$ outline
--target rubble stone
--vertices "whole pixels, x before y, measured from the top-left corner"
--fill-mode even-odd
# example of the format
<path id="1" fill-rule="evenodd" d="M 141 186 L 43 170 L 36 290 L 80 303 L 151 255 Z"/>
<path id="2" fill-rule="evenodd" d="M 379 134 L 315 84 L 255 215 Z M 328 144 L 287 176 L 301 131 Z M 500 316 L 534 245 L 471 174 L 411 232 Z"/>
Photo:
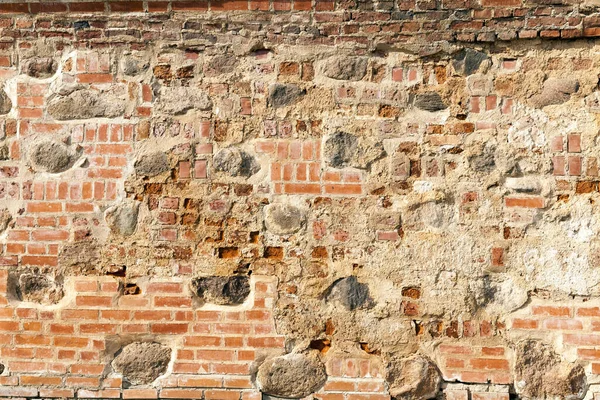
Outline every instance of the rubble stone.
<path id="1" fill-rule="evenodd" d="M 274 396 L 288 398 L 303 398 L 315 392 L 324 385 L 327 378 L 324 366 L 318 358 L 315 351 L 308 354 L 303 354 L 295 353 L 273 358 L 266 361 L 259 367 L 257 375 L 257 385 L 262 392 Z"/>
<path id="2" fill-rule="evenodd" d="M 123 347 L 112 363 L 114 370 L 124 376 L 122 378 L 133 385 L 143 385 L 151 383 L 156 380 L 159 376 L 165 373 L 171 358 L 171 349 L 164 345 L 152 342 L 134 342 Z"/>

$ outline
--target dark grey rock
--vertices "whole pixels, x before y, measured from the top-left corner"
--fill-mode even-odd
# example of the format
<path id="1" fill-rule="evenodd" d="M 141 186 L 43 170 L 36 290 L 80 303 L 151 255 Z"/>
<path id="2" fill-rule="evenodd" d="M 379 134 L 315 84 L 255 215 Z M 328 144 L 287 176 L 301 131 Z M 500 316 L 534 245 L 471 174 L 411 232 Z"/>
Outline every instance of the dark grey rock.
<path id="1" fill-rule="evenodd" d="M 214 157 L 213 160 L 213 165 L 216 171 L 224 172 L 234 177 L 238 176 L 249 177 L 260 171 L 260 165 L 254 156 L 244 151 L 233 147 L 221 149 Z"/>
<path id="2" fill-rule="evenodd" d="M 373 306 L 373 302 L 369 294 L 369 289 L 368 284 L 360 283 L 355 276 L 348 277 L 336 280 L 328 289 L 325 297 L 327 302 L 338 302 L 344 306 L 347 310 L 352 311 L 359 308 L 369 308 Z"/>
<path id="3" fill-rule="evenodd" d="M 75 31 L 86 29 L 90 29 L 90 25 L 88 21 L 76 21 L 73 23 L 73 27 Z"/>
<path id="4" fill-rule="evenodd" d="M 350 166 L 353 158 L 357 155 L 358 145 L 358 139 L 356 136 L 343 132 L 337 132 L 327 139 L 325 143 L 325 154 L 330 165 L 335 168 L 341 168 Z"/>
<path id="5" fill-rule="evenodd" d="M 462 50 L 456 54 L 452 63 L 455 71 L 464 76 L 467 76 L 477 72 L 482 62 L 489 58 L 486 53 L 468 48 Z"/>
<path id="6" fill-rule="evenodd" d="M 269 93 L 269 103 L 272 107 L 277 108 L 287 106 L 295 103 L 302 97 L 306 94 L 306 91 L 302 89 L 296 85 L 292 84 L 276 84 L 271 86 Z"/>
<path id="7" fill-rule="evenodd" d="M 145 71 L 149 68 L 149 64 L 135 57 L 131 56 L 125 56 L 121 62 L 121 66 L 123 73 L 128 76 L 135 76 Z"/>
<path id="8" fill-rule="evenodd" d="M 366 74 L 368 62 L 367 58 L 336 56 L 326 60 L 322 66 L 322 73 L 326 76 L 333 79 L 339 80 L 360 81 Z"/>
<path id="9" fill-rule="evenodd" d="M 18 279 L 17 294 L 18 298 L 22 301 L 27 301 L 42 304 L 55 304 L 63 298 L 64 294 L 61 286 L 47 276 L 40 273 L 32 272 L 28 272 L 20 275 Z"/>
<path id="10" fill-rule="evenodd" d="M 441 376 L 437 367 L 429 358 L 416 354 L 409 357 L 403 358 L 393 358 L 388 362 L 387 367 L 386 379 L 388 383 L 390 395 L 396 399 L 411 400 L 434 399 L 438 393 L 441 381 Z"/>
<path id="11" fill-rule="evenodd" d="M 114 118 L 123 115 L 125 110 L 125 105 L 123 99 L 114 97 L 102 96 L 98 92 L 93 90 L 79 89 L 72 92 L 65 96 L 57 96 L 50 100 L 47 109 L 49 115 L 58 120 L 73 120 L 95 118 Z"/>
<path id="12" fill-rule="evenodd" d="M 8 96 L 5 91 L 1 90 L 0 91 L 0 115 L 4 115 L 7 114 L 11 111 L 12 107 L 12 102 L 10 98 Z"/>
<path id="13" fill-rule="evenodd" d="M 164 345 L 152 342 L 135 342 L 123 347 L 112 362 L 112 366 L 115 371 L 122 374 L 124 380 L 134 385 L 142 385 L 151 383 L 167 371 L 167 368 L 171 358 L 171 349 Z"/>
<path id="14" fill-rule="evenodd" d="M 223 305 L 235 305 L 243 303 L 250 293 L 250 285 L 248 276 L 235 275 L 237 276 L 213 276 L 196 278 L 191 283 L 192 289 L 196 295 L 208 303 Z"/>
<path id="15" fill-rule="evenodd" d="M 137 175 L 142 176 L 153 177 L 162 174 L 170 169 L 169 162 L 167 156 L 164 152 L 152 152 L 154 153 L 143 154 L 134 164 L 134 168 Z"/>
<path id="16" fill-rule="evenodd" d="M 266 229 L 270 232 L 277 235 L 289 235 L 297 232 L 304 227 L 306 220 L 306 215 L 303 210 L 293 205 L 276 203 L 268 205 L 264 208 L 264 217 Z"/>
<path id="17" fill-rule="evenodd" d="M 258 387 L 264 393 L 274 396 L 288 398 L 303 398 L 319 390 L 325 383 L 327 379 L 325 368 L 323 364 L 318 357 L 317 352 L 313 351 L 308 354 L 289 354 L 267 360 L 259 367 L 256 379 Z"/>
<path id="18" fill-rule="evenodd" d="M 435 92 L 425 92 L 423 93 L 419 93 L 415 96 L 414 105 L 418 108 L 427 111 L 434 112 L 442 110 L 447 108 L 447 106 L 443 101 L 439 93 Z"/>
<path id="19" fill-rule="evenodd" d="M 0 161 L 4 161 L 9 159 L 9 148 L 7 144 L 3 142 L 4 143 L 0 143 Z"/>
<path id="20" fill-rule="evenodd" d="M 327 139 L 325 143 L 324 150 L 325 157 L 330 166 L 337 168 L 353 167 L 362 169 L 366 169 L 375 161 L 385 155 L 385 152 L 382 143 L 370 139 L 358 138 L 357 136 L 344 132 L 336 132 Z"/>
<path id="21" fill-rule="evenodd" d="M 51 76 L 55 74 L 58 66 L 57 62 L 52 58 L 46 57 L 41 58 L 34 58 L 26 61 L 24 65 L 23 72 L 32 77 L 37 78 L 46 78 Z"/>
<path id="22" fill-rule="evenodd" d="M 58 173 L 63 172 L 72 167 L 81 153 L 71 150 L 64 142 L 44 141 L 33 146 L 30 152 L 30 158 L 35 169 L 52 173 Z"/>
<path id="23" fill-rule="evenodd" d="M 118 205 L 111 207 L 106 210 L 104 215 L 108 226 L 113 233 L 123 236 L 131 236 L 135 231 L 137 226 L 139 206 L 139 202 L 130 201 L 126 201 Z"/>

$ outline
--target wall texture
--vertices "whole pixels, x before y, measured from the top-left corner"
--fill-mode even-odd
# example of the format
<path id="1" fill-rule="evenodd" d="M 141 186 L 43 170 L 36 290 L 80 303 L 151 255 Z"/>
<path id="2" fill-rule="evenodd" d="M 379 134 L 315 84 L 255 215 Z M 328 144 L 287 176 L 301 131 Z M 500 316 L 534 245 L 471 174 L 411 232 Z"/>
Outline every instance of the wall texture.
<path id="1" fill-rule="evenodd" d="M 597 1 L 547 0 L 336 0 L 214 0 L 208 1 L 0 2 L 0 390 L 0 397 L 42 398 L 259 400 L 277 397 L 326 400 L 445 399 L 449 400 L 600 399 L 600 180 L 598 170 L 600 98 L 600 18 Z"/>

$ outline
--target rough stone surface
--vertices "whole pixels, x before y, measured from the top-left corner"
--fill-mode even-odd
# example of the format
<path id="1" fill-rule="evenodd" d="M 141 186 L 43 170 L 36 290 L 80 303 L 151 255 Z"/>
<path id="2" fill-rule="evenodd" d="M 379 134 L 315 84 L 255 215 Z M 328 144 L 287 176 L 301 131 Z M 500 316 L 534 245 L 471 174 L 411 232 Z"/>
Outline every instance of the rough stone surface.
<path id="1" fill-rule="evenodd" d="M 454 57 L 452 64 L 455 70 L 459 73 L 466 76 L 471 75 L 477 72 L 482 63 L 489 58 L 487 54 L 483 52 L 468 48 L 466 48 L 458 52 Z"/>
<path id="2" fill-rule="evenodd" d="M 191 284 L 194 292 L 198 297 L 202 298 L 205 302 L 222 305 L 235 305 L 243 303 L 250 293 L 249 278 L 246 276 L 230 276 L 226 277 L 220 276 L 211 276 L 209 277 L 202 277 L 194 279 Z"/>
<path id="3" fill-rule="evenodd" d="M 561 104 L 569 100 L 572 94 L 577 92 L 579 88 L 579 82 L 575 79 L 566 78 L 562 79 L 548 79 L 544 84 L 541 92 L 530 99 L 532 105 L 537 108 L 542 108 L 551 105 Z"/>
<path id="4" fill-rule="evenodd" d="M 152 342 L 135 342 L 124 346 L 112 362 L 112 366 L 115 371 L 123 375 L 123 379 L 133 385 L 142 385 L 151 383 L 156 380 L 159 376 L 165 373 L 171 358 L 171 349 L 164 345 Z"/>
<path id="5" fill-rule="evenodd" d="M 186 87 L 165 87 L 161 92 L 156 106 L 156 110 L 162 113 L 170 115 L 179 115 L 184 114 L 190 110 L 194 109 L 206 111 L 211 109 L 213 104 L 209 96 L 204 92 L 200 90 Z"/>
<path id="6" fill-rule="evenodd" d="M 329 137 L 325 143 L 324 151 L 330 165 L 335 168 L 353 167 L 364 169 L 368 168 L 370 164 L 380 158 L 385 154 L 384 149 L 381 143 L 367 139 L 359 138 L 354 135 L 343 132 L 337 132 Z"/>
<path id="7" fill-rule="evenodd" d="M 24 72 L 28 75 L 35 78 L 47 78 L 55 74 L 58 66 L 58 63 L 52 58 L 34 58 L 26 62 L 24 66 Z"/>
<path id="8" fill-rule="evenodd" d="M 9 224 L 12 219 L 12 217 L 10 213 L 7 209 L 1 209 L 0 212 L 0 234 L 4 232 L 8 227 Z"/>
<path id="9" fill-rule="evenodd" d="M 288 235 L 293 234 L 301 230 L 305 224 L 306 218 L 305 214 L 302 209 L 293 205 L 285 204 L 272 204 L 264 207 L 264 217 L 266 229 L 270 232 L 277 235 Z"/>
<path id="10" fill-rule="evenodd" d="M 104 216 L 107 223 L 113 233 L 123 236 L 131 236 L 135 231 L 137 226 L 138 220 L 139 203 L 130 201 L 127 201 L 111 207 L 105 211 Z"/>
<path id="11" fill-rule="evenodd" d="M 169 170 L 169 163 L 167 155 L 163 152 L 152 152 L 145 154 L 141 155 L 136 161 L 134 165 L 135 171 L 139 176 L 143 176 L 152 177 L 159 175 Z"/>
<path id="12" fill-rule="evenodd" d="M 555 353 L 551 346 L 538 340 L 523 340 L 516 344 L 515 385 L 516 392 L 523 398 L 530 399 L 539 399 L 562 398 L 581 399 L 585 396 L 587 389 L 587 382 L 585 372 L 581 365 L 563 361 L 559 355 Z"/>
<path id="13" fill-rule="evenodd" d="M 275 396 L 287 398 L 303 398 L 317 391 L 325 382 L 327 378 L 324 366 L 316 354 L 316 352 L 312 352 L 308 354 L 299 354 L 295 353 L 273 358 L 266 361 L 259 367 L 256 379 L 259 389 L 264 393 Z"/>
<path id="14" fill-rule="evenodd" d="M 366 58 L 346 57 L 339 57 L 335 56 L 325 61 L 322 66 L 322 73 L 327 77 L 338 80 L 359 81 L 366 75 L 367 67 L 368 62 Z"/>
<path id="15" fill-rule="evenodd" d="M 50 100 L 47 108 L 49 115 L 58 120 L 76 120 L 94 118 L 113 118 L 123 115 L 124 111 L 124 103 L 122 99 L 116 98 L 109 99 L 93 90 L 80 89 L 82 90 L 76 90 L 64 96 L 59 95 Z"/>
<path id="16" fill-rule="evenodd" d="M 296 85 L 290 84 L 282 85 L 284 84 L 276 84 L 271 87 L 269 91 L 269 102 L 273 107 L 277 108 L 287 106 L 296 102 L 307 92 Z"/>
<path id="17" fill-rule="evenodd" d="M 20 275 L 18 278 L 17 294 L 20 300 L 42 304 L 54 304 L 61 300 L 64 294 L 62 286 L 44 274 L 36 273 L 27 273 L 27 272 Z"/>
<path id="18" fill-rule="evenodd" d="M 351 277 L 343 278 L 338 280 L 330 287 L 326 293 L 326 301 L 331 302 L 338 302 L 345 308 L 350 311 L 352 311 L 358 308 L 372 306 L 372 300 L 369 296 L 369 290 L 368 285 L 357 281 L 356 277 L 352 276 Z"/>
<path id="19" fill-rule="evenodd" d="M 439 93 L 435 92 L 423 92 L 425 93 L 420 93 L 415 96 L 414 106 L 420 109 L 427 111 L 434 112 L 446 109 L 448 106 L 444 102 L 442 98 Z"/>
<path id="20" fill-rule="evenodd" d="M 240 176 L 245 177 L 249 177 L 260 171 L 260 165 L 256 159 L 250 154 L 237 148 L 232 147 L 228 148 L 225 148 L 216 153 L 213 159 L 213 164 L 216 171 L 224 172 L 233 177 Z"/>
<path id="21" fill-rule="evenodd" d="M 4 90 L 0 90 L 0 115 L 4 115 L 9 113 L 11 111 L 12 107 L 12 102 Z"/>
<path id="22" fill-rule="evenodd" d="M 441 377 L 439 371 L 434 363 L 426 357 L 419 355 L 413 355 L 405 358 L 397 358 L 393 359 L 388 363 L 386 379 L 389 385 L 390 395 L 397 399 L 404 399 L 411 400 L 435 398 L 441 382 Z"/>
<path id="23" fill-rule="evenodd" d="M 30 151 L 30 158 L 33 165 L 37 170 L 53 173 L 58 173 L 63 172 L 72 167 L 74 163 L 79 157 L 80 153 L 74 150 L 62 142 L 52 141 L 42 141 L 33 147 Z"/>

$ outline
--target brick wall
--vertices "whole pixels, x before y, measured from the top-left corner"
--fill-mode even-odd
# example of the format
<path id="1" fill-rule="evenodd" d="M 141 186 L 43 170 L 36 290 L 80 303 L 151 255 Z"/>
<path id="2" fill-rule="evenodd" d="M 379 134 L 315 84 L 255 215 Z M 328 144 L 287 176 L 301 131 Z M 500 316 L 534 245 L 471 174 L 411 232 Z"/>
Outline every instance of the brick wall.
<path id="1" fill-rule="evenodd" d="M 600 371 L 598 241 L 598 130 L 600 58 L 594 37 L 600 35 L 597 7 L 586 3 L 502 1 L 209 1 L 1 2 L 0 14 L 0 398 L 81 398 L 251 400 L 269 396 L 331 400 L 379 400 L 395 398 L 495 399 L 600 396 L 596 382 Z M 121 371 L 115 362 L 129 345 L 154 343 L 168 349 L 169 357 Z M 156 367 L 161 371 L 149 381 L 136 383 L 132 373 Z"/>

